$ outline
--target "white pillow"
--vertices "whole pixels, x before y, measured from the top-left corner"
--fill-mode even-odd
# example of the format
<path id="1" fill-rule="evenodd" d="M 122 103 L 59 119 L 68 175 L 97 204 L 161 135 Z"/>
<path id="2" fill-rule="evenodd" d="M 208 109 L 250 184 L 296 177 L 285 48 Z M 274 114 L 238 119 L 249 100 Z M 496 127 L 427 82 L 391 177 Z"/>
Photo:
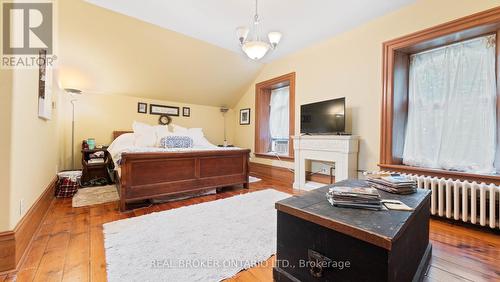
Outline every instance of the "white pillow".
<path id="1" fill-rule="evenodd" d="M 173 124 L 172 123 L 173 133 L 185 133 L 187 134 L 188 129 L 184 127 Z"/>
<path id="2" fill-rule="evenodd" d="M 157 145 L 157 133 L 155 127 L 150 125 L 134 121 L 133 125 L 132 126 L 134 132 L 135 142 L 135 146 L 140 147 L 153 147 Z"/>
<path id="3" fill-rule="evenodd" d="M 157 138 L 156 145 L 156 146 L 160 146 L 160 142 L 162 138 L 173 135 L 174 134 L 170 132 L 168 128 L 168 126 L 160 125 L 156 125 L 158 126 L 154 126 L 156 133 Z"/>
<path id="4" fill-rule="evenodd" d="M 113 161 L 117 161 L 120 157 L 121 152 L 126 149 L 129 148 L 133 147 L 135 143 L 135 137 L 133 133 L 125 133 L 116 138 L 110 145 L 107 149 L 113 159 Z"/>
<path id="5" fill-rule="evenodd" d="M 215 145 L 211 144 L 204 136 L 204 134 L 202 128 L 186 128 L 176 125 L 172 125 L 173 129 L 173 133 L 174 135 L 187 136 L 191 137 L 193 140 L 193 147 L 215 147 Z"/>

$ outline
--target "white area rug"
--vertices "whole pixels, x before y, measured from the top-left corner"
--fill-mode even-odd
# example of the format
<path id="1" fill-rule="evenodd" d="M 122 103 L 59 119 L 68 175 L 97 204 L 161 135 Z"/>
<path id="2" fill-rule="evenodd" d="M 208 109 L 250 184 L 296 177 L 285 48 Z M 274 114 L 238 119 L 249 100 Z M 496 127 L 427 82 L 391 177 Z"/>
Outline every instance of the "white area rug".
<path id="1" fill-rule="evenodd" d="M 105 203 L 110 202 L 117 201 L 119 200 L 119 196 L 115 185 L 108 185 L 106 186 L 92 187 L 79 189 L 77 193 L 73 196 L 72 203 L 72 207 L 80 207 L 93 205 Z"/>
<path id="2" fill-rule="evenodd" d="M 104 225 L 104 231 L 108 281 L 219 281 L 233 276 L 240 271 L 267 259 L 276 252 L 276 211 L 274 207 L 275 202 L 291 196 L 272 189 L 269 189 L 219 200 L 112 222 Z"/>
<path id="3" fill-rule="evenodd" d="M 252 183 L 258 182 L 262 180 L 262 179 L 256 177 L 250 176 L 249 177 L 249 182 Z"/>

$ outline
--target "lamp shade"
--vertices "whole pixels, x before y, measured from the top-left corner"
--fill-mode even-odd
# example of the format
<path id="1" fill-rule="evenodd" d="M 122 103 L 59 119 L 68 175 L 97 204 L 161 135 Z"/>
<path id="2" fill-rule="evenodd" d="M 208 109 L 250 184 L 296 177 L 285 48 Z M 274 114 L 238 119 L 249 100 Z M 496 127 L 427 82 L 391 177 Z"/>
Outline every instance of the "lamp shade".
<path id="1" fill-rule="evenodd" d="M 258 60 L 264 57 L 268 51 L 270 47 L 266 42 L 258 41 L 250 41 L 243 44 L 242 49 L 248 57 L 254 60 Z"/>
<path id="2" fill-rule="evenodd" d="M 242 44 L 245 42 L 245 41 L 247 37 L 249 32 L 249 28 L 245 27 L 238 27 L 236 30 L 236 34 L 241 45 Z"/>
<path id="3" fill-rule="evenodd" d="M 268 38 L 270 42 L 274 49 L 277 46 L 281 39 L 282 35 L 280 32 L 271 32 L 268 34 Z"/>

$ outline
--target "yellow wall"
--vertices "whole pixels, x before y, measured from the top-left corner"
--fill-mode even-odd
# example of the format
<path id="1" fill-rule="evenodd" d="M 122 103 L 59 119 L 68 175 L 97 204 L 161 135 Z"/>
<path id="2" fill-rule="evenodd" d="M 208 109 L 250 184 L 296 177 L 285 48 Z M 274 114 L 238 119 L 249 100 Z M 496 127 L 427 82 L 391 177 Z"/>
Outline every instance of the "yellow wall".
<path id="1" fill-rule="evenodd" d="M 10 203 L 9 199 L 10 185 L 10 175 L 11 137 L 10 133 L 11 127 L 12 89 L 13 72 L 10 70 L 1 69 L 0 72 L 0 132 L 1 130 L 0 139 L 0 215 L 0 231 L 7 230 L 9 229 L 9 225 Z"/>
<path id="2" fill-rule="evenodd" d="M 9 217 L 7 225 L 2 224 L 2 229 L 13 229 L 18 222 L 22 218 L 55 176 L 59 166 L 59 147 L 57 110 L 53 111 L 51 120 L 46 121 L 38 118 L 38 69 L 22 69 L 13 71 L 12 80 L 11 124 L 10 137 L 11 141 L 10 148 L 10 165 L 9 206 L 8 211 Z M 20 202 L 24 200 L 24 207 L 21 211 Z M 57 99 L 57 92 L 54 92 L 53 99 Z"/>
<path id="3" fill-rule="evenodd" d="M 75 163 L 80 164 L 81 155 L 79 153 L 82 140 L 92 137 L 96 139 L 97 144 L 109 145 L 112 140 L 112 132 L 116 130 L 131 130 L 133 121 L 138 121 L 154 125 L 158 124 L 158 116 L 156 115 L 137 113 L 137 102 L 147 103 L 149 113 L 149 104 L 156 104 L 180 107 L 182 112 L 182 107 L 190 107 L 191 111 L 191 117 L 172 117 L 172 124 L 177 124 L 186 127 L 198 127 L 203 129 L 207 139 L 214 144 L 222 144 L 224 139 L 224 119 L 219 107 L 207 106 L 172 102 L 168 101 L 144 99 L 126 96 L 95 94 L 84 93 L 76 98 L 75 107 Z M 64 102 L 65 116 L 65 143 L 70 149 L 71 137 L 71 105 L 68 100 Z M 233 127 L 234 113 L 231 111 L 226 114 L 228 142 L 232 142 L 234 125 Z M 71 151 L 68 149 L 65 154 L 65 164 L 70 165 Z"/>
<path id="4" fill-rule="evenodd" d="M 246 92 L 234 108 L 236 112 L 243 108 L 254 108 L 255 83 L 294 71 L 296 72 L 296 117 L 300 117 L 300 105 L 340 97 L 346 97 L 347 117 L 346 126 L 348 131 L 360 136 L 359 169 L 376 170 L 379 157 L 379 136 L 380 124 L 382 43 L 385 41 L 500 5 L 499 0 L 421 0 L 409 6 L 374 20 L 352 30 L 302 50 L 265 66 L 253 85 Z M 253 148 L 255 112 L 252 109 L 252 125 L 240 126 L 235 119 L 235 144 L 242 147 Z M 293 163 L 282 163 L 265 159 L 253 158 L 252 161 L 280 166 L 293 166 Z M 300 118 L 295 118 L 295 133 L 300 132 Z"/>

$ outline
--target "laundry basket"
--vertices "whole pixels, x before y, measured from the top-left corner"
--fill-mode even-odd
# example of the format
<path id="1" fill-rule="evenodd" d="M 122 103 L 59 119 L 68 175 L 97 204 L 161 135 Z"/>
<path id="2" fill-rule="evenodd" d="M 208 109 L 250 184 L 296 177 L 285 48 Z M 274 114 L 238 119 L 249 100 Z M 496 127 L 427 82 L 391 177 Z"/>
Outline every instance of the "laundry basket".
<path id="1" fill-rule="evenodd" d="M 79 184 L 82 173 L 81 171 L 64 171 L 57 174 L 58 176 L 58 182 L 56 188 L 55 196 L 58 198 L 71 198 L 77 192 L 80 185 Z"/>

